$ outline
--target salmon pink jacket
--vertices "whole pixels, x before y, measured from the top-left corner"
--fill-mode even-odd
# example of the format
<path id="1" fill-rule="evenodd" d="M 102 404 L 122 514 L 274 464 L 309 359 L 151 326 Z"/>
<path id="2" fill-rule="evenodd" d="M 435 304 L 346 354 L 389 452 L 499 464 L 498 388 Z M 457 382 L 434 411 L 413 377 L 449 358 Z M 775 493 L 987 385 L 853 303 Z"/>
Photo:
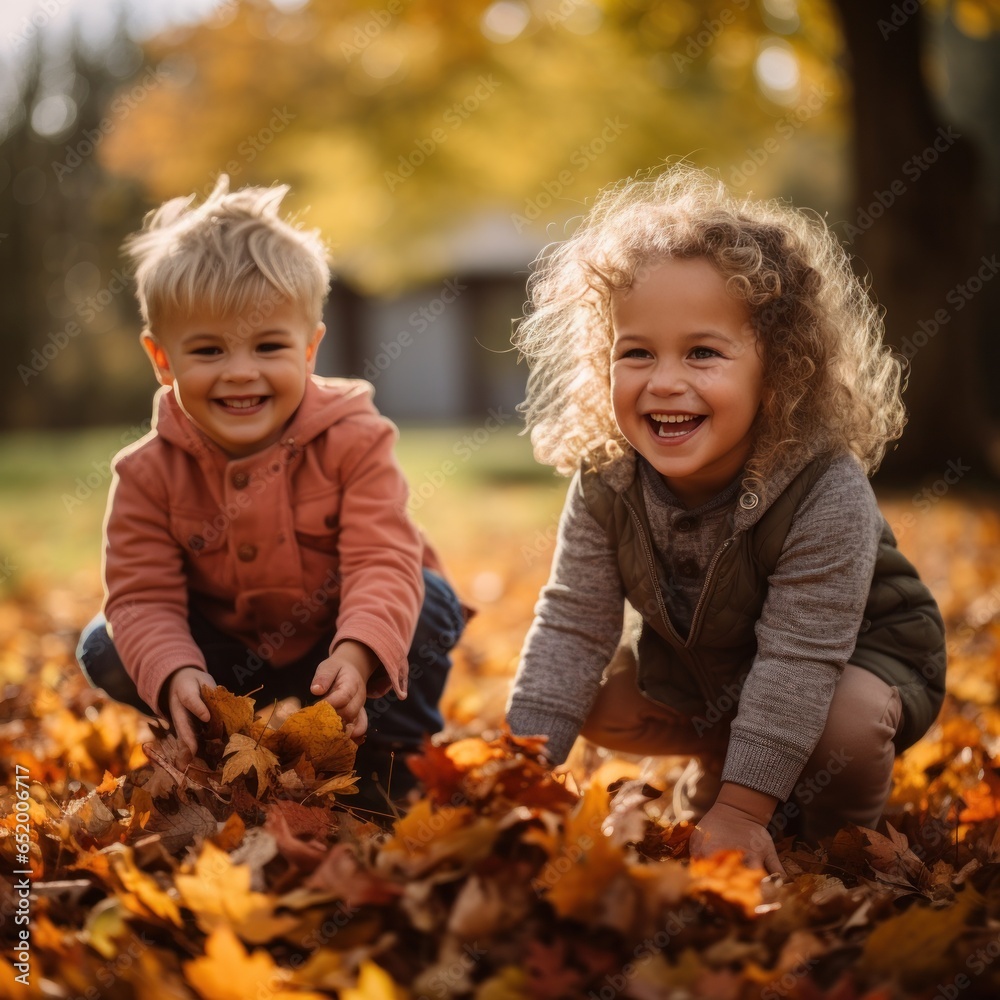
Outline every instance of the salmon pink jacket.
<path id="1" fill-rule="evenodd" d="M 205 669 L 206 661 L 188 629 L 188 605 L 278 669 L 302 656 L 322 637 L 332 635 L 331 647 L 348 638 L 371 647 L 383 666 L 370 680 L 368 696 L 381 696 L 391 687 L 403 698 L 407 687 L 407 655 L 423 599 L 422 566 L 439 569 L 435 556 L 407 515 L 408 487 L 393 454 L 396 428 L 376 411 L 367 381 L 311 377 L 300 405 L 278 442 L 248 457 L 230 458 L 186 417 L 168 386 L 157 391 L 151 432 L 117 455 L 105 522 L 104 564 L 105 612 L 116 648 L 143 701 L 160 710 L 164 683 L 173 672 L 188 665 Z"/>

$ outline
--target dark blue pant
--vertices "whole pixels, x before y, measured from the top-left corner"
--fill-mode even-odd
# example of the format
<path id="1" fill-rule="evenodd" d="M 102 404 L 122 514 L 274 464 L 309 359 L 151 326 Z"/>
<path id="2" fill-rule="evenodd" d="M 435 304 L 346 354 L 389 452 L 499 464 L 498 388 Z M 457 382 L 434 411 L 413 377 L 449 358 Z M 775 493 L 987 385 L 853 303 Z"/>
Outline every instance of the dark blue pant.
<path id="1" fill-rule="evenodd" d="M 443 721 L 438 705 L 451 665 L 448 653 L 457 643 L 465 624 L 465 614 L 451 587 L 438 573 L 424 569 L 425 597 L 409 654 L 408 697 L 401 702 L 393 692 L 367 702 L 368 727 L 365 742 L 359 747 L 356 764 L 362 795 L 350 797 L 347 803 L 374 807 L 386 802 L 379 789 L 390 791 L 392 800 L 402 798 L 415 783 L 401 756 L 417 750 L 424 737 L 442 729 Z M 329 655 L 330 636 L 319 641 L 306 655 L 286 666 L 274 670 L 240 642 L 216 628 L 195 610 L 189 614 L 189 625 L 193 639 L 205 655 L 208 671 L 219 684 L 240 695 L 252 692 L 258 708 L 276 699 L 295 696 L 306 706 L 318 700 L 308 689 L 317 665 Z M 77 649 L 77 660 L 91 685 L 104 689 L 113 699 L 149 713 L 152 709 L 140 698 L 115 649 L 103 615 L 97 615 L 83 631 Z M 392 769 L 391 788 L 387 788 L 391 763 Z"/>

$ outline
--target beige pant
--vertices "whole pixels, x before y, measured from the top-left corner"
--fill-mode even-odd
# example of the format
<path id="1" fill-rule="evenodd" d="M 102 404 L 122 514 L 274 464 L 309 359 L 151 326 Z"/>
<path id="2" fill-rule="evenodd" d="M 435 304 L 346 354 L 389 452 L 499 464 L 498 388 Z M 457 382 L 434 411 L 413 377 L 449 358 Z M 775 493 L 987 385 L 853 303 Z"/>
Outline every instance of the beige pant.
<path id="1" fill-rule="evenodd" d="M 802 835 L 813 840 L 833 834 L 848 822 L 871 828 L 877 824 L 889 794 L 895 750 L 893 740 L 903 714 L 898 690 L 860 667 L 847 665 L 837 685 L 823 733 L 788 802 L 778 806 L 771 827 L 777 835 L 800 810 Z M 706 777 L 719 781 L 729 740 L 728 719 L 699 734 L 687 716 L 646 699 L 637 688 L 635 662 L 629 649 L 622 646 L 607 669 L 601 689 L 581 733 L 593 742 L 615 751 L 641 755 L 688 755 L 700 758 Z"/>

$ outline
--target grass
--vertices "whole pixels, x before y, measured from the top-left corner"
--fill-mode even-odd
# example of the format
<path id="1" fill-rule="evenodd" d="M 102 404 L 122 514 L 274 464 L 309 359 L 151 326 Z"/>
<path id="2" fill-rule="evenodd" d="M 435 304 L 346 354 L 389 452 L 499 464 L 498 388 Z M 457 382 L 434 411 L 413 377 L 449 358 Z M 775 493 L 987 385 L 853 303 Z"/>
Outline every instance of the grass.
<path id="1" fill-rule="evenodd" d="M 76 432 L 23 432 L 8 434 L 0 442 L 0 578 L 9 588 L 27 581 L 98 579 L 101 554 L 101 529 L 110 480 L 110 460 L 123 446 L 143 434 L 144 426 L 90 429 Z M 529 442 L 512 426 L 490 431 L 484 427 L 413 427 L 403 427 L 396 452 L 413 490 L 412 513 L 445 557 L 462 559 L 472 541 L 503 535 L 507 544 L 547 531 L 561 504 L 566 483 L 533 462 Z"/>

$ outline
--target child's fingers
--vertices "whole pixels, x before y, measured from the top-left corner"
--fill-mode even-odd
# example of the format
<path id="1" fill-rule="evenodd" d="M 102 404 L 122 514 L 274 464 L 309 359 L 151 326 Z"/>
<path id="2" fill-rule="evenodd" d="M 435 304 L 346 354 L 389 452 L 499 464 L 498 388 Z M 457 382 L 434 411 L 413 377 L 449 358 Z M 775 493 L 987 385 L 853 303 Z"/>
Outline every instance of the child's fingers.
<path id="1" fill-rule="evenodd" d="M 311 693 L 318 696 L 321 696 L 327 693 L 337 673 L 337 666 L 326 660 L 318 666 L 314 675 L 310 688 Z"/>
<path id="2" fill-rule="evenodd" d="M 362 705 L 350 731 L 350 738 L 357 740 L 366 733 L 368 727 L 367 712 Z"/>
<path id="3" fill-rule="evenodd" d="M 337 679 L 333 687 L 325 697 L 326 701 L 336 708 L 341 716 L 347 719 L 355 719 L 364 706 L 366 691 L 358 685 L 352 677 L 342 674 Z"/>
<path id="4" fill-rule="evenodd" d="M 198 746 L 197 739 L 190 716 L 185 709 L 181 708 L 174 712 L 172 721 L 178 737 L 193 755 L 197 753 Z"/>

